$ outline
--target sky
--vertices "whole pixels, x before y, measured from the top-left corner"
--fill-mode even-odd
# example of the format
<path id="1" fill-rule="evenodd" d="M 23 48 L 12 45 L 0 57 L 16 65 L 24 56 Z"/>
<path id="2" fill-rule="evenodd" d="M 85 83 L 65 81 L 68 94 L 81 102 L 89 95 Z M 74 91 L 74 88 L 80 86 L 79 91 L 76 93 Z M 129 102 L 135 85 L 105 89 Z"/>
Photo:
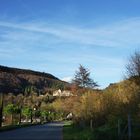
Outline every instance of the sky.
<path id="1" fill-rule="evenodd" d="M 123 80 L 125 73 L 125 67 L 128 61 L 129 56 L 140 49 L 140 0 L 0 0 L 0 65 L 35 70 L 50 73 L 63 80 L 70 81 L 74 76 L 75 72 L 81 64 L 90 70 L 92 78 L 103 88 L 107 87 L 110 83 L 114 83 Z"/>

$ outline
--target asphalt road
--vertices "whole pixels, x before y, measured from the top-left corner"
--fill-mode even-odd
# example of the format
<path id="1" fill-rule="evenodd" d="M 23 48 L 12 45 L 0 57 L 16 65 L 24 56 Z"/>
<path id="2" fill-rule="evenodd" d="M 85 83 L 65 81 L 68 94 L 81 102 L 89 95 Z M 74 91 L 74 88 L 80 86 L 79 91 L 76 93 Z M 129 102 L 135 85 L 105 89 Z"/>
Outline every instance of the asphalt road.
<path id="1" fill-rule="evenodd" d="M 0 132 L 0 140 L 62 140 L 63 138 L 62 131 L 63 127 L 63 123 L 47 123 L 49 124 L 41 125 L 34 126 L 23 128 L 17 129 L 9 131 L 4 132 Z"/>

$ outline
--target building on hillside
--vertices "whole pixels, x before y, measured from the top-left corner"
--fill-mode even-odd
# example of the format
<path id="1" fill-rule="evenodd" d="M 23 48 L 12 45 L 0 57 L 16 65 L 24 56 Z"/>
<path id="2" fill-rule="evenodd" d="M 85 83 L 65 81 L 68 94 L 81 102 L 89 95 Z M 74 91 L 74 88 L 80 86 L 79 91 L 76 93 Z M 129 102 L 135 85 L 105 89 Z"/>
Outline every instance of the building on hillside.
<path id="1" fill-rule="evenodd" d="M 66 117 L 67 120 L 71 120 L 73 118 L 73 114 L 71 113 L 69 113 Z"/>
<path id="2" fill-rule="evenodd" d="M 67 97 L 72 96 L 74 95 L 70 92 L 72 91 L 65 90 L 63 91 L 59 89 L 60 90 L 57 90 L 53 92 L 53 96 L 58 97 Z"/>
<path id="3" fill-rule="evenodd" d="M 56 97 L 61 95 L 61 91 L 62 92 L 59 88 L 59 90 L 57 90 L 53 92 L 53 96 L 57 96 Z"/>

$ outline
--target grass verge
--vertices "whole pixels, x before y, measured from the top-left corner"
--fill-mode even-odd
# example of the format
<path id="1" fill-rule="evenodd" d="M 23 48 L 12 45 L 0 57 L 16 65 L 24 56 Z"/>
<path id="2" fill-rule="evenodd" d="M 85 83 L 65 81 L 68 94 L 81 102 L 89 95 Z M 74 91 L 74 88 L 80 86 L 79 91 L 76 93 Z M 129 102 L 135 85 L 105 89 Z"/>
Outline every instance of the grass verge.
<path id="1" fill-rule="evenodd" d="M 117 129 L 115 128 L 110 128 L 107 126 L 103 126 L 92 130 L 88 127 L 84 128 L 78 127 L 80 126 L 73 125 L 73 123 L 71 122 L 66 122 L 64 123 L 63 132 L 63 140 L 106 140 L 104 139 L 111 140 L 116 140 L 118 139 L 117 134 Z"/>
<path id="2" fill-rule="evenodd" d="M 0 128 L 0 132 L 7 131 L 20 128 L 32 126 L 41 124 L 39 123 L 32 124 L 28 123 L 26 124 L 16 125 L 12 125 L 4 126 Z"/>
<path id="3" fill-rule="evenodd" d="M 63 140 L 92 140 L 94 137 L 94 135 L 93 130 L 92 132 L 89 128 L 83 129 L 77 126 L 73 125 L 73 123 L 69 121 L 64 123 L 63 132 Z"/>

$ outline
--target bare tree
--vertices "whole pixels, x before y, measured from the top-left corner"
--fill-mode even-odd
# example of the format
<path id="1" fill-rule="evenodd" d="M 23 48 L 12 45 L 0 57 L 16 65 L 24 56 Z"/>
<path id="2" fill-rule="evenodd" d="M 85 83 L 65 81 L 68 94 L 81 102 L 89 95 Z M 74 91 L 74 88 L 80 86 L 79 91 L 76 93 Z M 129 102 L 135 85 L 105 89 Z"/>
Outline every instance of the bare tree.
<path id="1" fill-rule="evenodd" d="M 131 56 L 128 63 L 126 67 L 127 72 L 127 76 L 130 77 L 136 76 L 140 76 L 140 51 L 138 51 L 134 53 L 135 54 Z"/>
<path id="2" fill-rule="evenodd" d="M 75 72 L 75 75 L 73 80 L 71 81 L 78 86 L 84 87 L 88 87 L 93 88 L 97 86 L 98 86 L 96 82 L 94 82 L 94 80 L 90 78 L 90 73 L 88 69 L 81 65 L 80 65 L 78 69 L 79 70 Z"/>

